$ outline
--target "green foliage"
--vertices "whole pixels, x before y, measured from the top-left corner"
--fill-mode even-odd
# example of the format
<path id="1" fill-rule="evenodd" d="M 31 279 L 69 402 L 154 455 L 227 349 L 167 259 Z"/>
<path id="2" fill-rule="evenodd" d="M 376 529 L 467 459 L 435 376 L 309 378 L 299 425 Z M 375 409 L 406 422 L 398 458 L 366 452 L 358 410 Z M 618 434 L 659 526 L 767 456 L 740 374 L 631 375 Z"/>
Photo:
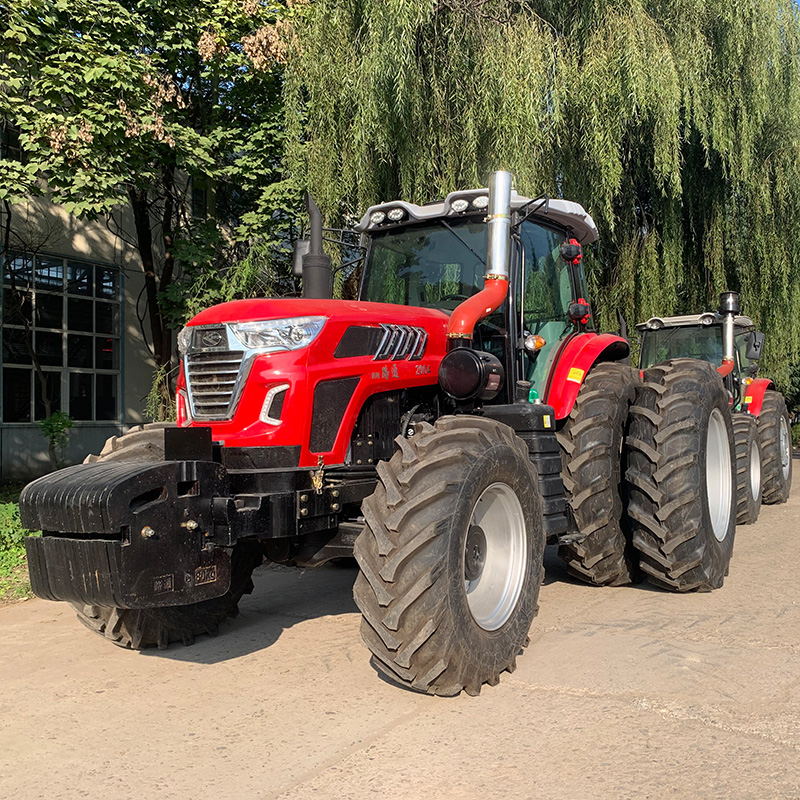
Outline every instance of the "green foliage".
<path id="1" fill-rule="evenodd" d="M 69 431 L 74 425 L 73 419 L 67 414 L 61 411 L 56 411 L 48 417 L 40 422 L 40 429 L 42 433 L 49 441 L 54 449 L 57 451 L 63 450 L 67 445 L 69 441 Z"/>
<path id="2" fill-rule="evenodd" d="M 796 424 L 792 426 L 791 432 L 792 440 L 792 444 L 794 448 L 800 448 L 800 424 Z"/>
<path id="3" fill-rule="evenodd" d="M 154 371 L 152 384 L 149 392 L 145 400 L 144 414 L 153 422 L 174 422 L 176 418 L 176 407 L 170 384 L 171 370 L 169 365 L 157 366 Z"/>
<path id="4" fill-rule="evenodd" d="M 24 562 L 24 537 L 34 533 L 23 528 L 20 521 L 19 510 L 17 502 L 19 491 L 18 487 L 0 492 L 0 578 L 7 578 L 14 569 Z"/>
<path id="5" fill-rule="evenodd" d="M 14 484 L 0 486 L 0 604 L 6 601 L 25 598 L 31 595 L 30 585 L 28 579 L 24 545 L 24 537 L 30 535 L 40 535 L 40 532 L 31 532 L 22 527 L 17 503 L 22 486 Z"/>
<path id="6" fill-rule="evenodd" d="M 329 220 L 350 218 L 372 203 L 398 197 L 423 202 L 457 188 L 484 185 L 491 169 L 513 170 L 519 191 L 533 197 L 543 192 L 580 201 L 595 217 L 602 239 L 585 260 L 600 325 L 616 329 L 616 311 L 622 310 L 630 326 L 650 316 L 713 309 L 721 289 L 740 290 L 744 309 L 767 334 L 764 369 L 784 383 L 800 345 L 800 318 L 794 312 L 800 298 L 800 12 L 792 0 L 681 0 L 652 2 L 608 0 L 544 0 L 515 4 L 494 0 L 317 0 L 292 20 L 297 40 L 286 67 L 285 90 L 288 161 L 294 180 L 310 187 Z"/>
<path id="7" fill-rule="evenodd" d="M 282 62 L 285 56 L 284 27 L 294 12 L 283 3 L 252 0 L 82 0 L 18 0 L 3 7 L 5 27 L 0 72 L 0 117 L 19 129 L 25 163 L 0 160 L 0 199 L 15 203 L 46 193 L 67 210 L 87 218 L 131 207 L 146 286 L 147 321 L 142 320 L 157 367 L 170 369 L 173 349 L 168 327 L 188 312 L 179 300 L 207 279 L 206 306 L 220 299 L 213 295 L 215 275 L 246 257 L 254 241 L 274 242 L 284 230 L 299 193 L 280 180 L 284 133 L 280 123 Z M 193 189 L 205 192 L 204 208 L 193 207 Z M 170 398 L 158 389 L 164 403 Z"/>

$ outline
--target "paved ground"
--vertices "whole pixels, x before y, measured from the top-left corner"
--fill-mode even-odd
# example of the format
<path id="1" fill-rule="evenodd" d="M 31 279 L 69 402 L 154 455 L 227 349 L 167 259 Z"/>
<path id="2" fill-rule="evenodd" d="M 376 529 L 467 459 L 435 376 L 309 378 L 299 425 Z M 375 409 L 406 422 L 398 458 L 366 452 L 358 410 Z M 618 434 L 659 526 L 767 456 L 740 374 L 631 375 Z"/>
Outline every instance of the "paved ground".
<path id="1" fill-rule="evenodd" d="M 704 798 L 800 798 L 800 595 L 797 552 L 800 541 L 800 487 L 787 505 L 764 508 L 758 524 L 739 528 L 731 573 L 722 591 L 681 597 L 642 587 L 595 589 L 568 580 L 552 551 L 531 644 L 515 672 L 477 698 L 437 699 L 402 691 L 378 679 L 358 638 L 359 621 L 350 593 L 355 571 L 333 567 L 307 572 L 259 571 L 256 591 L 222 636 L 164 652 L 133 653 L 114 647 L 82 628 L 64 605 L 37 600 L 0 609 L 0 794 L 5 798 L 137 798 L 245 798 L 510 798 Z"/>

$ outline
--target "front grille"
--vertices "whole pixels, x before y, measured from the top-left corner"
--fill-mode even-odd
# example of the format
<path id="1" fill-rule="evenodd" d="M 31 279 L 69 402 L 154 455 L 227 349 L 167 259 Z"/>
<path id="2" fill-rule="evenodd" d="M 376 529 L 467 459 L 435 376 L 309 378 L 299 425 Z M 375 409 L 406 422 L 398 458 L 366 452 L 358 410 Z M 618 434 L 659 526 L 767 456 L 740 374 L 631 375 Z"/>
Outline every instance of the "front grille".
<path id="1" fill-rule="evenodd" d="M 195 420 L 227 420 L 233 413 L 234 391 L 236 387 L 244 353 L 240 351 L 216 351 L 192 353 L 187 356 L 187 377 L 192 405 L 192 413 Z"/>

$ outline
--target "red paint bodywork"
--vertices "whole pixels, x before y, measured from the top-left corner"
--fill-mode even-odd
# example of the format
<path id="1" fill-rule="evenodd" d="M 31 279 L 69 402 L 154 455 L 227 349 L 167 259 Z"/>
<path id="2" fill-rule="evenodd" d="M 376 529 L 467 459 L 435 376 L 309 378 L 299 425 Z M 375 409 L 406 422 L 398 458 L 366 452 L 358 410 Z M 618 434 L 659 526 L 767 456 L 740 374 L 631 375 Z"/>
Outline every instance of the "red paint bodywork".
<path id="1" fill-rule="evenodd" d="M 612 334 L 599 334 L 587 331 L 572 336 L 566 341 L 557 355 L 546 386 L 544 401 L 553 407 L 556 419 L 561 420 L 567 417 L 570 413 L 585 376 L 594 364 L 599 361 L 616 361 L 626 356 L 629 351 L 629 344 L 623 337 Z"/>
<path id="2" fill-rule="evenodd" d="M 326 465 L 343 464 L 359 412 L 370 395 L 393 390 L 437 384 L 439 364 L 445 353 L 447 315 L 439 310 L 370 302 L 288 298 L 243 300 L 218 305 L 205 310 L 190 321 L 191 326 L 324 315 L 327 319 L 321 332 L 311 344 L 302 350 L 265 354 L 254 357 L 232 421 L 192 421 L 192 425 L 212 428 L 212 439 L 234 447 L 301 446 L 300 467 L 316 467 L 321 454 Z M 345 330 L 352 325 L 378 327 L 381 323 L 424 327 L 429 336 L 424 356 L 419 360 L 375 361 L 371 355 L 334 359 L 334 352 Z M 360 380 L 351 398 L 332 449 L 323 453 L 311 452 L 309 448 L 314 391 L 320 381 L 358 376 Z M 276 426 L 261 422 L 259 418 L 268 390 L 284 382 L 290 385 L 284 400 L 282 422 Z M 182 366 L 177 389 L 186 386 Z"/>
<path id="3" fill-rule="evenodd" d="M 745 411 L 755 417 L 759 416 L 762 409 L 765 393 L 769 389 L 775 388 L 772 380 L 764 378 L 755 378 L 752 383 L 744 388 L 742 405 Z M 752 398 L 750 402 L 746 402 L 748 398 Z"/>
<path id="4" fill-rule="evenodd" d="M 731 359 L 726 361 L 724 360 L 722 365 L 717 368 L 718 373 L 723 377 L 727 376 L 733 371 L 734 367 L 734 361 Z"/>

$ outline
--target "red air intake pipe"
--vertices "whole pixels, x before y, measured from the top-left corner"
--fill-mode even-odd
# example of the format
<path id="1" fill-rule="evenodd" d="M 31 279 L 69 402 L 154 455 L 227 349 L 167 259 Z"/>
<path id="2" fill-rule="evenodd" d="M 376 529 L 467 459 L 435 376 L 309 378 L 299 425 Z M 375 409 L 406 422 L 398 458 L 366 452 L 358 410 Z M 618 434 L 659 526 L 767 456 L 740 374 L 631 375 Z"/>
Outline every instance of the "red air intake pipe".
<path id="1" fill-rule="evenodd" d="M 509 267 L 511 244 L 511 192 L 512 176 L 510 172 L 496 171 L 490 176 L 487 236 L 487 271 L 484 277 L 484 288 L 457 307 L 451 315 L 447 330 L 449 349 L 466 345 L 472 340 L 475 325 L 498 308 L 507 297 L 509 282 Z"/>

